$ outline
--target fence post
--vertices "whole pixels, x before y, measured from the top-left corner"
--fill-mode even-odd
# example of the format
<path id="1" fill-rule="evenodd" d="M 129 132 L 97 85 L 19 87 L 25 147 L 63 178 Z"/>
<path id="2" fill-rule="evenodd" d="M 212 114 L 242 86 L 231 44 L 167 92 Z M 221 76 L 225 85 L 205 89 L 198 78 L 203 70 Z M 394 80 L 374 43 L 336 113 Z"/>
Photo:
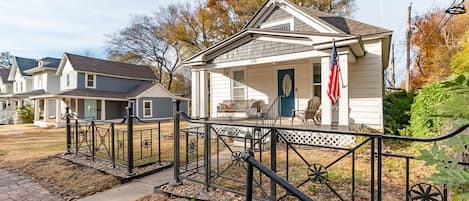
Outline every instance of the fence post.
<path id="1" fill-rule="evenodd" d="M 375 175 L 375 155 L 374 157 L 375 149 L 375 138 L 373 137 L 371 137 L 370 146 L 370 169 L 371 173 L 370 182 L 370 201 L 374 201 L 375 199 L 375 181 L 374 183 Z"/>
<path id="2" fill-rule="evenodd" d="M 79 149 L 79 128 L 78 119 L 76 119 L 75 122 L 75 154 L 78 155 Z"/>
<path id="3" fill-rule="evenodd" d="M 271 131 L 271 157 L 271 170 L 274 172 L 276 172 L 276 156 L 277 136 L 277 130 L 274 128 L 272 128 Z M 271 198 L 270 198 L 272 201 L 276 201 L 276 183 L 272 178 L 271 181 Z"/>
<path id="4" fill-rule="evenodd" d="M 115 124 L 113 123 L 111 123 L 111 149 L 112 165 L 114 169 L 115 167 Z"/>
<path id="5" fill-rule="evenodd" d="M 174 166 L 174 173 L 173 177 L 175 183 L 180 183 L 179 173 L 180 159 L 180 155 L 179 151 L 180 147 L 180 138 L 180 116 L 179 112 L 180 102 L 179 100 L 175 100 L 174 99 L 173 104 L 174 130 L 174 135 L 173 139 L 174 139 Z"/>
<path id="6" fill-rule="evenodd" d="M 67 153 L 70 153 L 71 151 L 71 129 L 70 118 L 69 114 L 70 116 L 70 111 L 69 107 L 67 107 L 65 108 L 66 112 L 66 143 Z"/>
<path id="7" fill-rule="evenodd" d="M 94 163 L 95 159 L 95 122 L 93 121 L 91 121 L 91 126 L 92 142 L 92 150 L 91 148 L 92 156 L 92 160 Z"/>
<path id="8" fill-rule="evenodd" d="M 248 162 L 247 173 L 247 184 L 246 197 L 246 201 L 252 201 L 253 195 L 253 177 L 254 171 L 253 164 L 249 163 Z M 250 157 L 254 157 L 254 152 L 250 149 L 247 150 L 250 156 Z"/>
<path id="9" fill-rule="evenodd" d="M 210 145 L 211 137 L 211 131 L 210 133 L 211 126 L 209 123 L 205 123 L 204 130 L 205 133 L 204 138 L 204 157 L 205 177 L 205 189 L 207 192 L 209 191 L 211 175 L 211 160 L 210 162 L 211 154 L 211 149 Z"/>
<path id="10" fill-rule="evenodd" d="M 383 138 L 380 134 L 378 137 L 377 153 L 378 157 L 377 166 L 377 186 L 378 186 L 377 193 L 377 199 L 378 201 L 382 201 L 382 148 Z"/>
<path id="11" fill-rule="evenodd" d="M 133 111 L 132 109 L 133 105 L 131 102 L 127 108 L 127 153 L 128 157 L 127 158 L 127 165 L 128 173 L 131 174 L 132 174 L 133 168 Z"/>
<path id="12" fill-rule="evenodd" d="M 161 166 L 161 121 L 158 121 L 158 162 Z"/>

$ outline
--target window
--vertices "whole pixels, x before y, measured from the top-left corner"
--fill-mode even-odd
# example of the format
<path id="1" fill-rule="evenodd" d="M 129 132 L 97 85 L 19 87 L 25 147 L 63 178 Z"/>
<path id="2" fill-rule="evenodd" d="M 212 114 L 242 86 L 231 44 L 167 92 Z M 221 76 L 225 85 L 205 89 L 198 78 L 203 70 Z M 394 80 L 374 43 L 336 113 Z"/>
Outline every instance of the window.
<path id="1" fill-rule="evenodd" d="M 244 100 L 246 99 L 245 94 L 246 90 L 245 81 L 245 77 L 244 70 L 241 70 L 237 71 L 233 71 L 233 75 L 232 94 L 233 94 L 232 96 L 233 100 Z"/>
<path id="2" fill-rule="evenodd" d="M 92 74 L 85 74 L 85 80 L 86 88 L 96 88 L 96 75 Z"/>
<path id="3" fill-rule="evenodd" d="M 294 19 L 292 18 L 288 19 L 285 19 L 277 21 L 271 22 L 262 23 L 260 26 L 261 29 L 280 30 L 283 31 L 293 31 L 294 23 Z"/>
<path id="4" fill-rule="evenodd" d="M 66 86 L 69 87 L 70 85 L 70 74 L 66 74 Z"/>
<path id="5" fill-rule="evenodd" d="M 42 88 L 42 78 L 39 77 L 38 80 L 38 88 L 37 86 L 38 89 Z"/>
<path id="6" fill-rule="evenodd" d="M 321 64 L 319 63 L 314 63 L 313 66 L 313 81 L 312 85 L 313 89 L 313 96 L 316 96 L 321 97 Z"/>
<path id="7" fill-rule="evenodd" d="M 147 101 L 143 101 L 144 109 L 143 114 L 144 112 L 143 116 L 146 117 L 150 117 L 154 116 L 152 114 L 152 101 L 150 100 L 145 100 Z"/>
<path id="8" fill-rule="evenodd" d="M 286 23 L 284 24 L 276 25 L 268 28 L 266 29 L 279 30 L 286 31 L 290 31 L 290 23 Z"/>
<path id="9" fill-rule="evenodd" d="M 23 88 L 23 82 L 21 80 L 20 85 L 20 90 L 22 93 L 24 89 Z"/>

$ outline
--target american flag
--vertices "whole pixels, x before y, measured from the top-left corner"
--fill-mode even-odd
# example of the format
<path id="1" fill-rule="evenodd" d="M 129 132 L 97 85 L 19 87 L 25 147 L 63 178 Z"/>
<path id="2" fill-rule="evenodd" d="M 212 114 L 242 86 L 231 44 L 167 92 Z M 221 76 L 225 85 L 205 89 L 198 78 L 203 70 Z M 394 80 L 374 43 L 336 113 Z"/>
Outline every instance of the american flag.
<path id="1" fill-rule="evenodd" d="M 332 51 L 332 55 L 330 71 L 327 94 L 331 101 L 332 105 L 335 105 L 340 97 L 340 90 L 339 79 L 340 73 L 339 60 L 335 44 L 335 42 L 334 41 Z"/>

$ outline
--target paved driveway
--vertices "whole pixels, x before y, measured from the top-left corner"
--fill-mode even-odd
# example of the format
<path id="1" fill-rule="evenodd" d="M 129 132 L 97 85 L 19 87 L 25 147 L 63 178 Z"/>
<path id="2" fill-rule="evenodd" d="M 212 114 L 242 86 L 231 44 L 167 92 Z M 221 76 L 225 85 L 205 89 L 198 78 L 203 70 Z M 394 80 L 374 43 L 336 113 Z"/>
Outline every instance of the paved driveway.
<path id="1" fill-rule="evenodd" d="M 0 168 L 0 200 L 3 201 L 58 201 L 63 200 L 58 197 L 51 194 L 50 192 L 28 178 L 6 170 Z"/>

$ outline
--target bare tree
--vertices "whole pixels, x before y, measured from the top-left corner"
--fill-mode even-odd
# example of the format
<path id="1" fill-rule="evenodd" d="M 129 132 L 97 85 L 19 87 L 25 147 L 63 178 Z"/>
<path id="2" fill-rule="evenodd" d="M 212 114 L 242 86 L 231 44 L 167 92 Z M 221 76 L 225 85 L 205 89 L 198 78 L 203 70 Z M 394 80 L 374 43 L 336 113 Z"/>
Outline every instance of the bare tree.
<path id="1" fill-rule="evenodd" d="M 178 43 L 165 40 L 164 35 L 164 28 L 153 18 L 149 16 L 133 16 L 130 26 L 111 36 L 108 44 L 107 51 L 110 59 L 129 63 L 149 65 L 155 68 L 155 74 L 157 75 L 159 83 L 163 83 L 164 79 L 163 69 L 169 73 L 167 89 L 171 88 L 173 74 L 177 69 L 180 62 Z"/>
<path id="2" fill-rule="evenodd" d="M 11 66 L 12 62 L 12 54 L 11 56 L 9 52 L 0 52 L 0 68 L 9 68 Z"/>

